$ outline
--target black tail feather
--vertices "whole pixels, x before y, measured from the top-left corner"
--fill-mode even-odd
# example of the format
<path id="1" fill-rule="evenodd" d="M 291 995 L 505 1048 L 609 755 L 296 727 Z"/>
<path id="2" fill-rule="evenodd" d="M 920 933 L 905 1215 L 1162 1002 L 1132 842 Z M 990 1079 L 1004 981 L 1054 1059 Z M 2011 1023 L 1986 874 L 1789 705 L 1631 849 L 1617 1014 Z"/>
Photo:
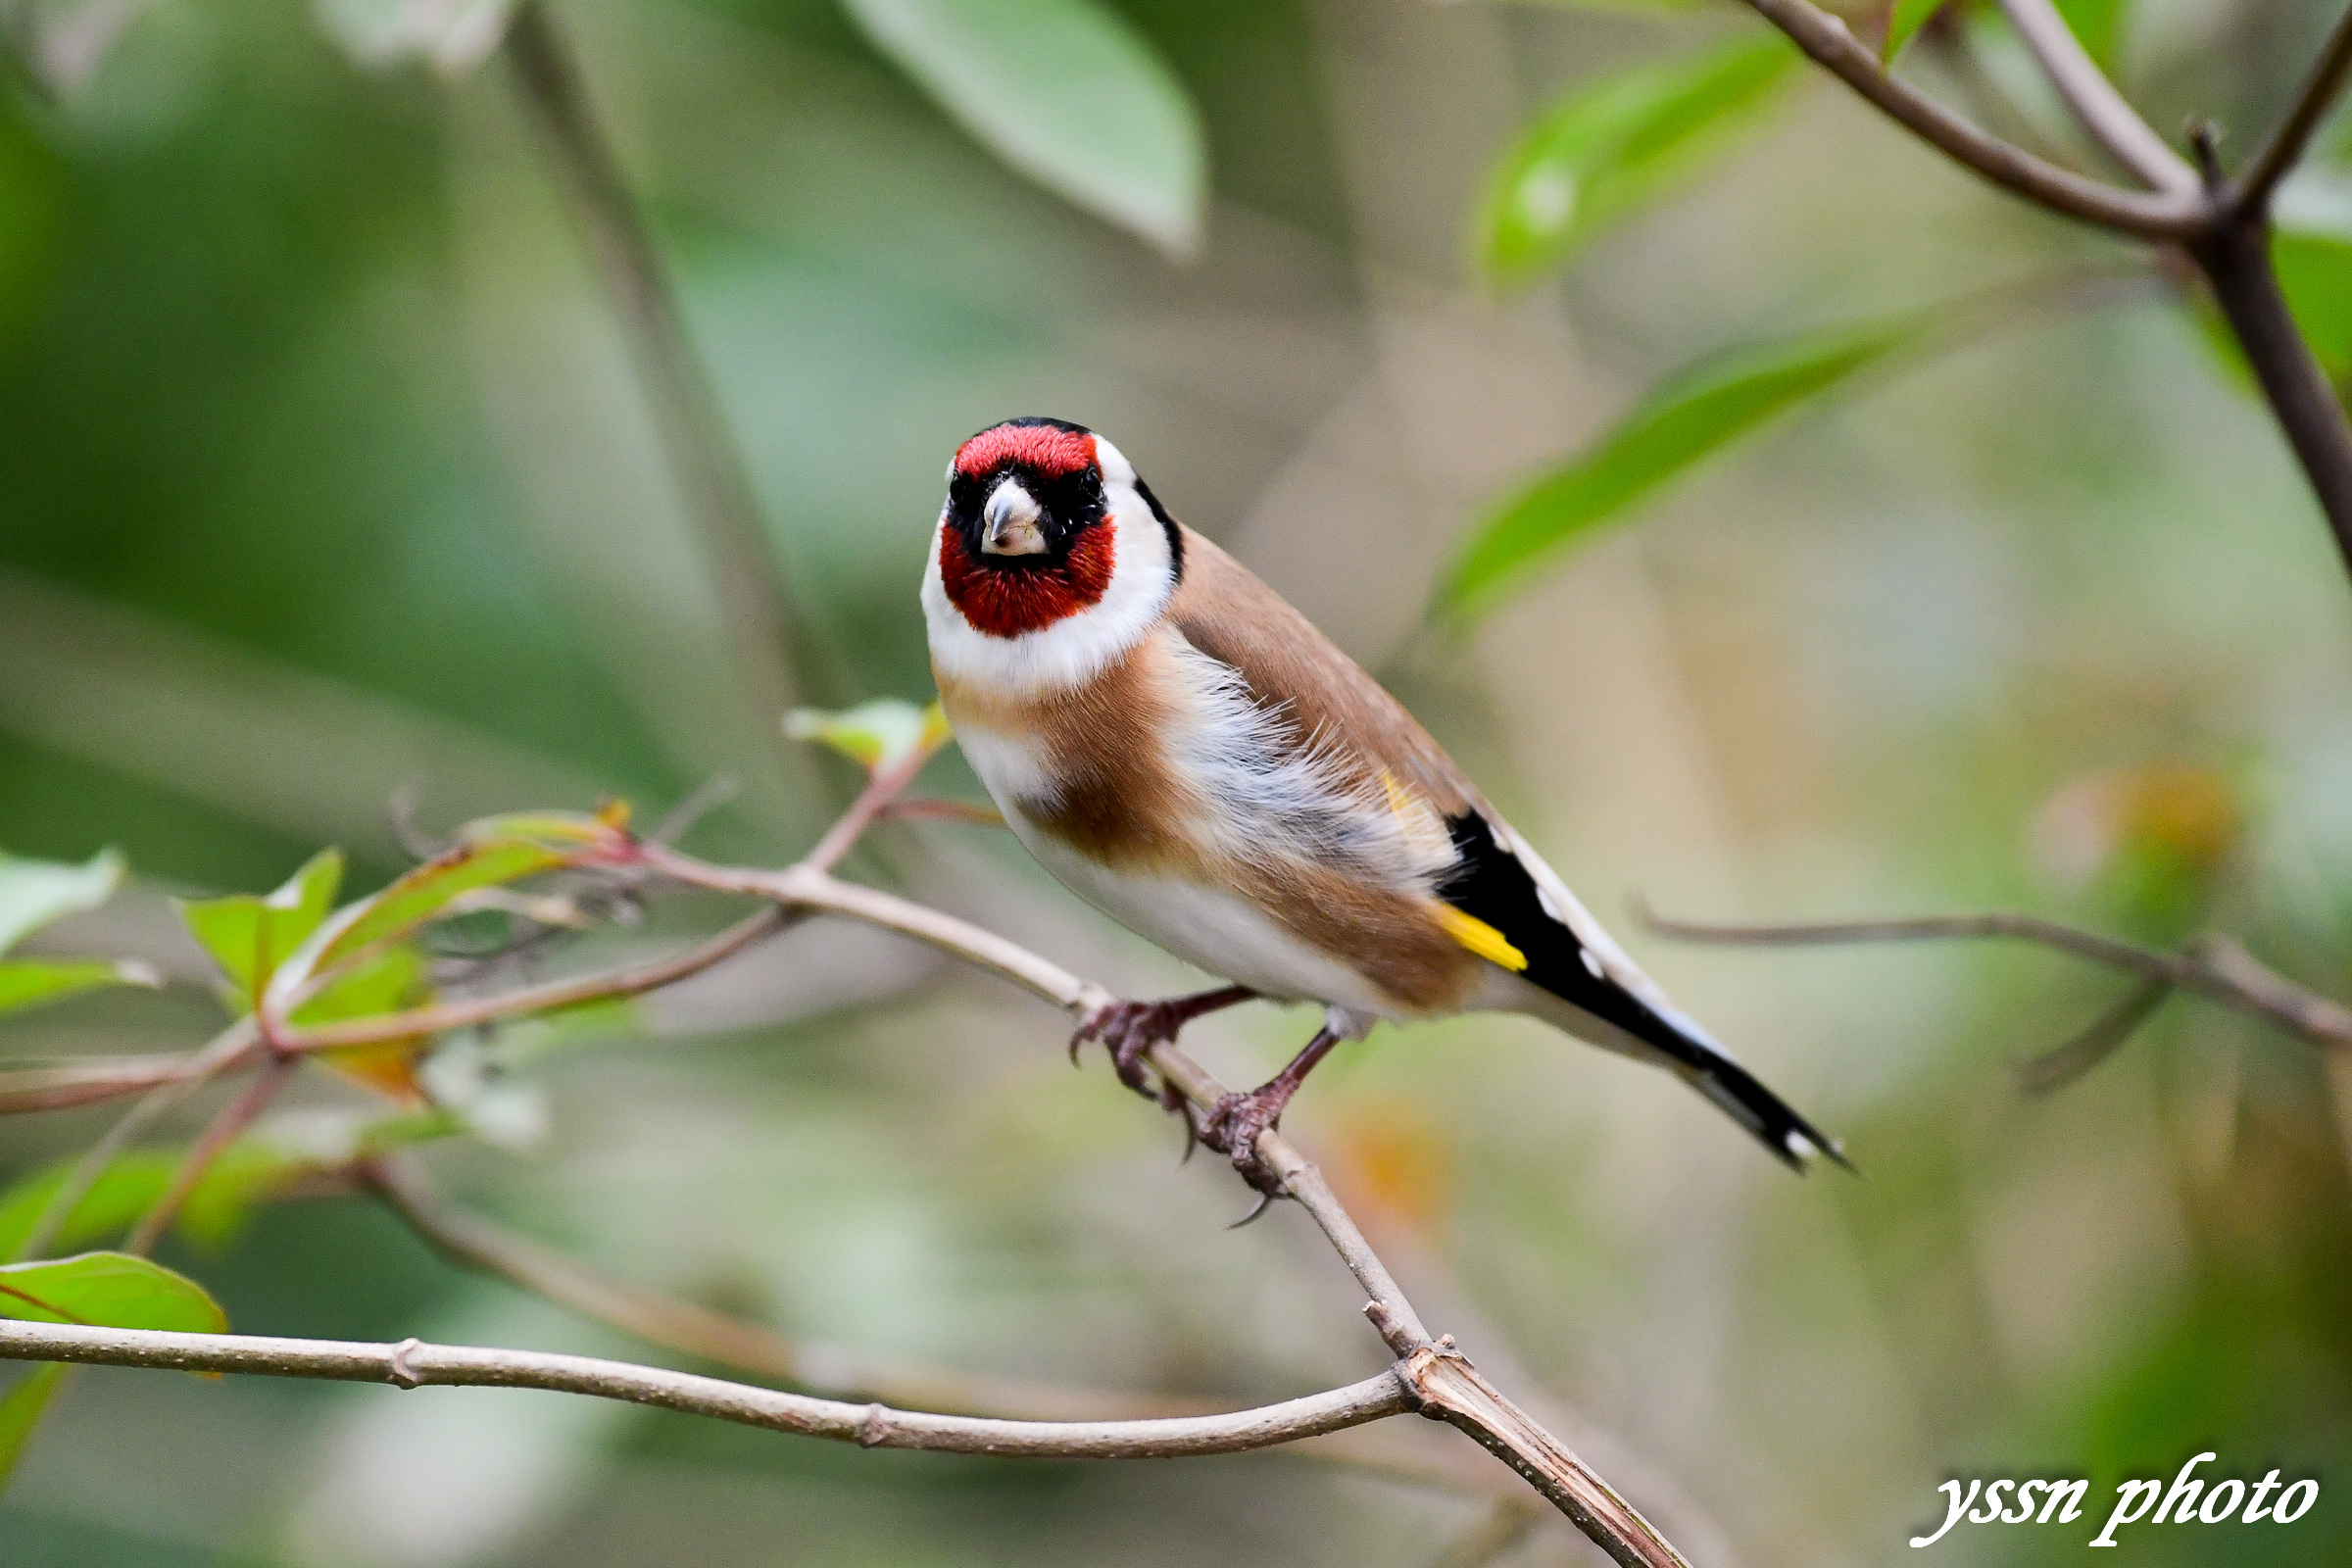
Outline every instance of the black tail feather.
<path id="1" fill-rule="evenodd" d="M 1492 926 L 1519 951 L 1522 977 L 1623 1037 L 1664 1057 L 1668 1064 L 1793 1169 L 1804 1171 L 1807 1146 L 1850 1171 L 1854 1169 L 1838 1147 L 1687 1020 L 1657 1006 L 1609 976 L 1607 964 L 1586 948 L 1573 929 L 1547 909 L 1532 874 L 1518 857 L 1498 841 L 1486 819 L 1473 809 L 1446 821 L 1458 857 L 1454 870 L 1439 892 L 1446 902 Z"/>

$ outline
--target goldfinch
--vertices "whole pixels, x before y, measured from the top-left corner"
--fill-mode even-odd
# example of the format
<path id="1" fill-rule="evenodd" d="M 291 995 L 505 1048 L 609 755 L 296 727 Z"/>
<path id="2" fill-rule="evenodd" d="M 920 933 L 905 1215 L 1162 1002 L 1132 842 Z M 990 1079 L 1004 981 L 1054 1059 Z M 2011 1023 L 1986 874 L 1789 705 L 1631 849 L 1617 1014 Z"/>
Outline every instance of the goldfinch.
<path id="1" fill-rule="evenodd" d="M 1223 1101 L 1198 1130 L 1264 1191 L 1253 1146 L 1335 1044 L 1360 1038 L 1377 1023 L 1490 1009 L 1533 1014 L 1582 1039 L 1672 1069 L 1797 1170 L 1814 1152 L 1843 1161 L 1838 1148 L 1731 1057 L 1642 972 L 1405 710 L 1295 609 L 1213 543 L 1174 519 L 1110 441 L 1067 421 L 1028 416 L 984 429 L 956 450 L 921 593 L 939 696 L 963 753 L 1021 843 L 1064 885 L 1119 922 L 1228 984 L 1190 998 L 1114 1004 L 1084 1022 L 1073 1042 L 1105 1041 L 1123 1081 L 1144 1092 L 1143 1054 L 1201 1013 L 1254 998 L 1321 1004 L 1325 1021 L 1304 1050 L 1268 1084 Z"/>

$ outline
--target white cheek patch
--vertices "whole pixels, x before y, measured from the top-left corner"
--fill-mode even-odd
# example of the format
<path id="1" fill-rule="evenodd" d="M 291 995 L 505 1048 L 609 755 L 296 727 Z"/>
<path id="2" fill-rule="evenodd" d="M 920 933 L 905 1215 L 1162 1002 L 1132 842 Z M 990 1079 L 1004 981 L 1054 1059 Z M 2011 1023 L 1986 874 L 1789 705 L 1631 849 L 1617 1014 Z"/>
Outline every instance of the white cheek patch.
<path id="1" fill-rule="evenodd" d="M 947 596 L 939 564 L 939 537 L 936 531 L 921 592 L 933 660 L 940 675 L 1008 696 L 1035 696 L 1083 684 L 1137 645 L 1159 619 L 1173 589 L 1173 563 L 1165 530 L 1134 489 L 1123 461 L 1106 443 L 1097 442 L 1105 478 L 1106 521 L 1116 528 L 1111 578 L 1099 602 L 1049 626 L 1008 638 L 987 634 L 972 626 Z"/>

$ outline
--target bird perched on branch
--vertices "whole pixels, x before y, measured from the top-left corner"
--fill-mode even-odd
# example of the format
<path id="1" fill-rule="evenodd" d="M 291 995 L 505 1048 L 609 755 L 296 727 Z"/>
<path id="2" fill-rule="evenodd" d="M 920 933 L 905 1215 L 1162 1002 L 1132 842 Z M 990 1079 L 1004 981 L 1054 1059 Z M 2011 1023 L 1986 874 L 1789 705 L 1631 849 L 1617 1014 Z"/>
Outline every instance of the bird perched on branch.
<path id="1" fill-rule="evenodd" d="M 1377 1022 L 1495 1009 L 1536 1015 L 1583 1039 L 1675 1071 L 1792 1166 L 1838 1149 L 1718 1046 L 1642 972 L 1405 710 L 1296 610 L 1210 541 L 1175 520 L 1110 441 L 1063 420 L 1022 417 L 982 430 L 957 449 L 922 592 L 938 692 L 963 752 L 1019 839 L 1063 884 L 1126 926 L 1230 984 L 1193 997 L 1110 1004 L 1084 1022 L 1071 1045 L 1102 1039 L 1124 1083 L 1149 1094 L 1142 1058 L 1197 1015 L 1254 998 L 1322 1004 L 1325 1022 L 1303 1051 L 1266 1085 L 1223 1099 L 1198 1131 L 1265 1192 L 1272 1188 L 1253 1152 L 1311 1069 L 1339 1042 L 1361 1038 Z"/>

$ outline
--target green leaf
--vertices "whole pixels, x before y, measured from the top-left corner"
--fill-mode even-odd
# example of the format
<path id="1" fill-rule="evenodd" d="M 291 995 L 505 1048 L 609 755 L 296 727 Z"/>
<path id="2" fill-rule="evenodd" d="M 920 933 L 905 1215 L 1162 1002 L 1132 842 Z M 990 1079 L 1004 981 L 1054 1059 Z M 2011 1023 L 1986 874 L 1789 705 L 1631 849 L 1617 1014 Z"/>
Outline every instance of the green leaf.
<path id="1" fill-rule="evenodd" d="M 81 866 L 0 856 L 0 953 L 5 953 L 33 931 L 67 915 L 92 909 L 107 902 L 121 882 L 125 864 L 120 853 L 107 848 Z"/>
<path id="2" fill-rule="evenodd" d="M 267 896 L 241 895 L 179 904 L 182 922 L 219 965 L 244 1006 L 250 1009 L 279 965 L 313 936 L 333 906 L 344 869 L 340 852 L 330 848 L 316 855 L 282 886 Z"/>
<path id="3" fill-rule="evenodd" d="M 1777 34 L 1741 38 L 1697 56 L 1628 72 L 1572 93 L 1529 128 L 1498 162 L 1478 219 L 1476 249 L 1490 278 L 1515 282 L 1560 261 L 1615 220 L 1664 192 L 1729 140 L 1728 132 L 1788 75 L 1802 57 Z"/>
<path id="4" fill-rule="evenodd" d="M 119 1252 L 99 1251 L 49 1261 L 0 1265 L 0 1318 L 191 1333 L 226 1332 L 226 1316 L 204 1289 L 183 1276 L 144 1258 Z"/>
<path id="5" fill-rule="evenodd" d="M 1902 49 L 1950 0 L 1895 0 L 1888 17 L 1886 35 L 1882 47 L 1882 63 L 1889 66 Z"/>
<path id="6" fill-rule="evenodd" d="M 890 766 L 919 752 L 934 751 L 950 737 L 943 710 L 937 702 L 922 710 L 899 699 L 879 699 L 840 712 L 801 708 L 786 715 L 783 726 L 789 739 L 820 742 L 861 763 L 871 771 Z"/>
<path id="7" fill-rule="evenodd" d="M 0 1012 L 118 984 L 161 986 L 161 976 L 141 963 L 96 960 L 0 960 Z"/>
<path id="8" fill-rule="evenodd" d="M 53 1363 L 34 1366 L 0 1397 L 0 1492 L 4 1492 L 34 1429 L 60 1386 L 68 1367 L 62 1364 Z"/>
<path id="9" fill-rule="evenodd" d="M 392 1013 L 426 1004 L 433 997 L 426 959 L 415 947 L 400 943 L 362 958 L 333 979 L 319 995 L 294 1010 L 290 1020 L 298 1026 L 320 1025 Z M 316 1053 L 316 1059 L 376 1089 L 406 1101 L 418 1102 L 424 1098 L 414 1076 L 415 1061 L 428 1042 L 419 1036 L 381 1043 Z"/>
<path id="10" fill-rule="evenodd" d="M 1737 350 L 1710 361 L 1657 389 L 1600 441 L 1490 514 L 1442 583 L 1436 609 L 1442 616 L 1465 620 L 1482 612 L 1542 564 L 1697 462 L 1797 403 L 1825 392 L 1923 335 L 1929 318 L 1918 318 L 1838 329 Z"/>
<path id="11" fill-rule="evenodd" d="M 1118 14 L 1096 0 L 845 0 L 846 8 L 881 52 L 893 59 L 973 136 L 1015 170 L 1098 216 L 1129 229 L 1175 257 L 1188 257 L 1199 245 L 1206 187 L 1206 151 L 1200 117 L 1188 93 L 1159 56 Z"/>
<path id="12" fill-rule="evenodd" d="M 217 1246 L 232 1235 L 254 1203 L 312 1166 L 312 1158 L 258 1139 L 245 1139 L 223 1150 L 194 1188 L 179 1214 L 176 1228 L 192 1241 Z M 55 1237 L 56 1247 L 76 1248 L 128 1230 L 164 1195 L 186 1153 L 180 1148 L 142 1148 L 120 1154 L 79 1200 Z M 15 1256 L 79 1162 L 70 1156 L 41 1169 L 0 1192 L 0 1258 Z"/>
<path id="13" fill-rule="evenodd" d="M 2100 67 L 2112 74 L 2124 37 L 2127 19 L 2126 0 L 2054 0 L 2055 7 L 2085 50 Z"/>

